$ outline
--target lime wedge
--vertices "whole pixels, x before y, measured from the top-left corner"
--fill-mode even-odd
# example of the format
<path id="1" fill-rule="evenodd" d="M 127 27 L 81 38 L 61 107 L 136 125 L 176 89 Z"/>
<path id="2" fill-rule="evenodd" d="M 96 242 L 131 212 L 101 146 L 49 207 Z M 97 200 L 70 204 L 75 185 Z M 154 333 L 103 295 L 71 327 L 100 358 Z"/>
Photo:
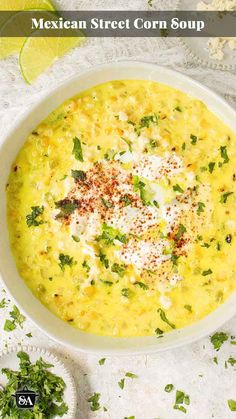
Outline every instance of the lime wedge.
<path id="1" fill-rule="evenodd" d="M 0 5 L 0 10 L 4 11 L 8 10 L 6 11 L 16 10 L 16 11 L 28 9 L 44 9 L 54 11 L 55 9 L 53 5 L 50 0 L 1 0 Z"/>
<path id="2" fill-rule="evenodd" d="M 20 55 L 20 66 L 22 74 L 24 78 L 28 83 L 32 83 L 39 75 L 52 65 L 54 61 L 65 54 L 74 47 L 79 46 L 83 42 L 84 38 L 82 33 L 80 31 L 81 37 L 31 37 L 27 38 L 21 50 Z"/>
<path id="3" fill-rule="evenodd" d="M 16 13 L 5 22 L 0 29 L 0 59 L 5 58 L 9 56 L 14 54 L 19 53 L 26 39 L 26 35 L 28 37 L 29 33 L 26 32 L 25 25 L 25 21 L 28 12 L 32 11 L 31 9 L 27 10 Z M 50 19 L 53 17 L 52 13 L 47 11 L 44 9 L 33 9 L 42 13 L 42 17 L 47 17 Z M 22 35 L 18 37 L 12 36 L 17 32 Z"/>

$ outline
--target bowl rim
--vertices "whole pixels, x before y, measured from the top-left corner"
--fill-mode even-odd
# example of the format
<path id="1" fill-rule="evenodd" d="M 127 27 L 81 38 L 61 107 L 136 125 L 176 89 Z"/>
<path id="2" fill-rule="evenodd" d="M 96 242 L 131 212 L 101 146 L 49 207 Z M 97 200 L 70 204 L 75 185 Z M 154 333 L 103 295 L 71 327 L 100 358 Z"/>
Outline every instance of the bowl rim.
<path id="1" fill-rule="evenodd" d="M 97 354 L 114 355 L 133 355 L 157 353 L 165 350 L 177 348 L 186 344 L 192 343 L 210 334 L 220 327 L 229 320 L 236 314 L 236 293 L 233 293 L 222 305 L 199 321 L 183 328 L 168 332 L 162 340 L 153 336 L 122 338 L 94 335 L 74 329 L 81 336 L 85 337 L 85 343 L 80 342 L 76 344 L 71 341 L 66 337 L 58 336 L 58 332 L 51 330 L 49 326 L 44 324 L 35 318 L 33 314 L 29 314 L 26 304 L 18 301 L 17 296 L 13 293 L 13 288 L 7 278 L 8 274 L 3 273 L 2 263 L 0 261 L 0 276 L 6 289 L 9 293 L 12 299 L 20 309 L 33 323 L 38 328 L 45 334 L 56 341 L 75 350 Z M 151 63 L 131 60 L 118 60 L 118 61 L 101 64 L 80 72 L 75 76 L 70 77 L 40 97 L 40 99 L 29 109 L 28 109 L 19 116 L 4 136 L 0 144 L 0 158 L 4 146 L 8 143 L 15 132 L 20 129 L 30 116 L 46 103 L 49 99 L 54 97 L 62 88 L 64 89 L 86 76 L 88 77 L 100 71 L 123 69 L 124 70 L 132 66 L 138 69 L 145 68 L 146 71 L 156 75 L 165 73 L 171 80 L 177 78 L 179 82 L 190 86 L 206 94 L 211 98 L 236 119 L 236 111 L 219 95 L 199 82 L 185 75 L 178 71 Z M 176 89 L 182 90 L 171 83 L 159 81 L 161 83 L 166 84 Z M 44 308 L 47 312 L 49 317 L 53 316 L 45 306 Z M 141 80 L 140 78 L 131 77 L 126 79 Z M 168 339 L 170 335 L 174 336 L 173 341 Z M 60 319 L 59 322 L 64 323 L 67 327 L 71 327 Z M 184 91 L 191 96 L 198 98 L 198 95 L 193 95 Z M 93 340 L 97 341 L 98 345 L 91 343 Z M 94 83 L 90 87 L 95 86 L 101 83 Z M 55 109 L 58 105 L 54 105 L 51 110 Z M 212 320 L 218 319 L 215 325 Z M 149 80 L 158 81 L 151 77 Z M 118 79 L 110 77 L 110 80 Z M 74 96 L 68 95 L 68 99 Z M 228 117 L 228 123 L 232 118 Z M 133 342 L 129 348 L 129 343 Z M 81 92 L 86 89 L 82 88 Z M 114 345 L 114 342 L 119 343 Z M 19 148 L 15 150 L 18 152 Z"/>

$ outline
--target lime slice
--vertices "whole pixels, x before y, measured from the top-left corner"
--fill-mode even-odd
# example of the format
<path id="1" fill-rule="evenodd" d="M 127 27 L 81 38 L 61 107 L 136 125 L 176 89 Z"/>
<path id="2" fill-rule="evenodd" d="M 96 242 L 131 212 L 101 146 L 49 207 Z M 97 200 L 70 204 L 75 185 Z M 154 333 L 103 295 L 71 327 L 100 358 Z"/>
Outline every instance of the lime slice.
<path id="1" fill-rule="evenodd" d="M 20 11 L 18 10 L 33 9 L 44 9 L 54 11 L 55 9 L 53 5 L 50 0 L 20 0 L 22 1 L 16 0 L 1 0 L 0 5 L 0 10 L 5 11 L 15 10 Z"/>
<path id="2" fill-rule="evenodd" d="M 26 32 L 25 27 L 25 20 L 27 17 L 27 13 L 33 10 L 29 9 L 21 12 L 16 13 L 3 24 L 0 30 L 0 59 L 5 58 L 11 55 L 18 53 L 21 49 L 26 39 L 26 35 L 28 37 L 29 33 Z M 52 13 L 47 11 L 44 9 L 33 9 L 39 11 L 37 12 L 42 12 L 42 17 L 47 17 L 50 19 L 53 17 Z M 17 33 L 21 34 L 21 37 L 15 37 L 9 35 L 14 35 L 16 32 L 17 27 Z M 5 37 L 4 38 L 4 34 L 9 36 Z"/>
<path id="3" fill-rule="evenodd" d="M 21 50 L 20 55 L 20 65 L 22 74 L 25 79 L 28 83 L 32 83 L 39 75 L 52 65 L 55 60 L 62 56 L 70 50 L 75 47 L 79 45 L 83 42 L 84 38 L 82 33 L 80 31 L 81 37 L 31 37 L 27 38 Z"/>

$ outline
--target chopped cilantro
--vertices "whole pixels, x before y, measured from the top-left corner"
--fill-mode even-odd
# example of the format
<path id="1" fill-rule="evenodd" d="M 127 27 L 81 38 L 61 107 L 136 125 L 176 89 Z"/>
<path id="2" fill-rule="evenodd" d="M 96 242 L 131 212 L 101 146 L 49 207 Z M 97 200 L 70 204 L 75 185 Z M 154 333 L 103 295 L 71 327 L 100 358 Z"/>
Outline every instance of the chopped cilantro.
<path id="1" fill-rule="evenodd" d="M 158 338 L 159 337 L 163 337 L 164 331 L 159 328 L 157 328 L 156 327 L 155 332 Z"/>
<path id="2" fill-rule="evenodd" d="M 76 242 L 78 242 L 76 243 L 80 242 L 80 238 L 78 236 L 72 235 L 72 239 Z"/>
<path id="3" fill-rule="evenodd" d="M 32 333 L 30 332 L 25 335 L 29 338 L 32 338 Z"/>
<path id="4" fill-rule="evenodd" d="M 187 231 L 184 225 L 182 224 L 180 224 L 179 227 L 178 231 L 175 236 L 176 240 L 180 240 L 184 233 Z"/>
<path id="5" fill-rule="evenodd" d="M 193 145 L 195 145 L 197 143 L 198 137 L 192 134 L 190 136 L 192 146 Z"/>
<path id="6" fill-rule="evenodd" d="M 83 263 L 82 262 L 82 266 L 85 270 L 86 268 L 87 274 L 89 272 L 91 268 L 90 267 L 87 261 L 85 259 Z"/>
<path id="7" fill-rule="evenodd" d="M 101 406 L 100 405 L 99 401 L 100 397 L 100 393 L 94 393 L 94 394 L 90 396 L 87 400 L 90 404 L 90 407 L 91 411 L 95 411 L 99 410 Z"/>
<path id="8" fill-rule="evenodd" d="M 185 305 L 184 306 L 184 307 L 187 311 L 192 312 L 192 306 L 187 304 Z"/>
<path id="9" fill-rule="evenodd" d="M 113 206 L 113 204 L 109 201 L 102 197 L 101 196 L 101 200 L 103 204 L 106 208 L 112 208 Z"/>
<path id="10" fill-rule="evenodd" d="M 184 190 L 177 184 L 173 186 L 173 189 L 175 192 L 184 193 Z"/>
<path id="11" fill-rule="evenodd" d="M 140 197 L 144 205 L 148 205 L 150 203 L 146 200 L 145 195 L 145 188 L 146 184 L 142 181 L 140 180 L 139 176 L 135 175 L 133 178 L 134 191 L 136 192 L 139 191 L 140 195 Z"/>
<path id="12" fill-rule="evenodd" d="M 183 143 L 181 149 L 182 147 L 182 151 L 184 151 L 186 148 L 186 143 L 185 142 Z"/>
<path id="13" fill-rule="evenodd" d="M 5 322 L 4 326 L 4 330 L 8 332 L 12 331 L 12 330 L 16 329 L 17 324 L 18 325 L 22 328 L 22 325 L 25 320 L 25 316 L 21 314 L 18 308 L 14 305 L 13 306 L 12 312 L 11 310 L 10 313 L 9 313 L 12 320 L 7 319 Z"/>
<path id="14" fill-rule="evenodd" d="M 158 147 L 159 146 L 159 142 L 158 141 L 154 139 L 150 139 L 149 142 L 149 144 L 152 149 Z"/>
<path id="15" fill-rule="evenodd" d="M 212 274 L 213 273 L 211 269 L 207 269 L 209 270 L 206 270 L 202 272 L 202 276 L 206 276 Z"/>
<path id="16" fill-rule="evenodd" d="M 130 205 L 132 204 L 132 200 L 130 199 L 128 195 L 124 195 L 120 200 L 120 201 L 125 203 L 124 204 L 125 207 Z"/>
<path id="17" fill-rule="evenodd" d="M 139 128 L 145 128 L 143 127 L 149 128 L 151 124 L 151 123 L 158 124 L 158 116 L 155 114 L 151 115 L 142 117 L 139 124 Z"/>
<path id="18" fill-rule="evenodd" d="M 177 328 L 176 327 L 175 325 L 168 320 L 164 311 L 160 308 L 156 311 L 160 314 L 160 316 L 161 320 L 166 323 L 173 329 Z"/>
<path id="19" fill-rule="evenodd" d="M 62 271 L 64 271 L 66 265 L 71 267 L 72 266 L 74 262 L 73 257 L 68 256 L 70 255 L 66 255 L 62 253 L 59 256 L 59 261 L 60 261 L 59 265 Z"/>
<path id="20" fill-rule="evenodd" d="M 130 298 L 133 294 L 132 290 L 128 288 L 123 288 L 121 291 L 121 295 L 127 298 Z"/>
<path id="21" fill-rule="evenodd" d="M 176 404 L 172 407 L 176 410 L 178 410 L 184 413 L 188 413 L 187 412 L 186 408 L 182 405 L 178 405 Z"/>
<path id="22" fill-rule="evenodd" d="M 78 137 L 74 137 L 73 142 L 74 145 L 73 148 L 72 152 L 76 159 L 82 162 L 84 161 L 83 157 L 83 153 L 82 149 L 81 142 Z"/>
<path id="23" fill-rule="evenodd" d="M 107 223 L 103 223 L 102 226 L 102 234 L 96 238 L 99 241 L 103 240 L 107 245 L 114 244 L 114 240 L 117 240 L 124 244 L 128 242 L 127 241 L 126 235 L 123 234 L 119 232 L 120 231 L 106 224 Z"/>
<path id="24" fill-rule="evenodd" d="M 208 164 L 209 172 L 212 173 L 214 171 L 215 165 L 217 163 L 213 162 L 211 162 Z"/>
<path id="25" fill-rule="evenodd" d="M 113 285 L 113 282 L 112 281 L 100 279 L 100 281 L 106 285 L 111 286 Z"/>
<path id="26" fill-rule="evenodd" d="M 149 6 L 152 7 L 153 7 L 153 0 L 149 0 L 147 1 Z M 127 419 L 129 419 L 128 417 Z"/>
<path id="27" fill-rule="evenodd" d="M 229 337 L 226 333 L 222 332 L 217 332 L 213 335 L 212 335 L 210 339 L 213 346 L 216 351 L 220 351 L 219 350 L 225 341 L 227 341 Z"/>
<path id="28" fill-rule="evenodd" d="M 216 356 L 213 358 L 213 362 L 217 365 L 218 365 L 218 358 Z"/>
<path id="29" fill-rule="evenodd" d="M 121 137 L 121 138 L 128 146 L 130 152 L 132 153 L 133 149 L 132 151 L 132 141 L 129 140 L 124 138 L 125 137 Z"/>
<path id="30" fill-rule="evenodd" d="M 228 406 L 231 411 L 236 411 L 236 400 L 234 400 L 230 399 L 229 401 L 228 399 Z"/>
<path id="31" fill-rule="evenodd" d="M 173 253 L 172 255 L 171 253 L 171 260 L 173 264 L 173 265 L 177 265 L 177 262 L 179 258 L 179 256 L 177 256 L 177 255 Z"/>
<path id="32" fill-rule="evenodd" d="M 197 214 L 200 215 L 200 213 L 204 212 L 205 204 L 202 202 L 198 202 Z"/>
<path id="33" fill-rule="evenodd" d="M 136 374 L 129 372 L 128 371 L 125 375 L 126 377 L 134 379 L 138 378 L 138 376 Z"/>
<path id="34" fill-rule="evenodd" d="M 105 253 L 104 255 L 100 249 L 99 255 L 98 256 L 101 262 L 105 267 L 107 270 L 109 267 L 109 260 L 107 259 Z"/>
<path id="35" fill-rule="evenodd" d="M 4 327 L 4 331 L 5 331 L 9 332 L 14 330 L 15 328 L 16 330 L 16 324 L 12 321 L 8 319 L 5 322 Z"/>
<path id="36" fill-rule="evenodd" d="M 227 152 L 227 147 L 225 146 L 221 146 L 220 148 L 221 156 L 223 160 L 223 164 L 225 164 L 229 162 L 229 158 Z"/>
<path id="37" fill-rule="evenodd" d="M 99 365 L 104 365 L 106 360 L 106 358 L 103 358 L 99 360 Z"/>
<path id="38" fill-rule="evenodd" d="M 69 199 L 65 198 L 65 199 L 55 202 L 55 204 L 56 208 L 61 210 L 61 212 L 55 217 L 58 218 L 62 218 L 67 216 L 73 213 L 79 206 L 80 205 L 78 201 L 76 200 L 70 201 Z"/>
<path id="39" fill-rule="evenodd" d="M 64 380 L 50 371 L 48 369 L 54 366 L 47 363 L 40 357 L 35 363 L 31 363 L 29 356 L 27 353 L 21 351 L 16 354 L 20 361 L 18 371 L 14 371 L 7 368 L 2 368 L 2 373 L 6 375 L 7 379 L 7 384 L 0 389 L 0 409 L 2 418 L 32 418 L 37 416 L 39 418 L 51 418 L 57 416 L 62 416 L 66 414 L 69 409 L 63 400 L 64 391 L 66 386 Z M 41 396 L 37 399 L 37 403 L 33 411 L 29 410 L 24 415 L 22 410 L 19 410 L 16 406 L 12 396 L 14 392 L 25 387 L 23 386 L 28 386 Z"/>
<path id="40" fill-rule="evenodd" d="M 174 385 L 172 384 L 167 384 L 164 389 L 164 391 L 169 393 L 174 389 Z"/>
<path id="41" fill-rule="evenodd" d="M 122 389 L 124 389 L 125 378 L 124 380 L 124 378 L 122 379 L 118 382 L 119 387 Z"/>
<path id="42" fill-rule="evenodd" d="M 175 107 L 174 111 L 175 110 L 179 112 L 182 112 L 182 108 L 181 110 L 180 106 L 176 106 L 178 107 Z"/>
<path id="43" fill-rule="evenodd" d="M 123 265 L 119 265 L 118 263 L 114 263 L 111 268 L 111 271 L 118 274 L 121 277 L 123 277 L 125 273 L 126 269 L 126 267 L 123 263 Z"/>
<path id="44" fill-rule="evenodd" d="M 6 300 L 5 299 L 4 297 L 0 302 L 0 308 L 5 308 L 7 304 Z"/>
<path id="45" fill-rule="evenodd" d="M 228 363 L 232 366 L 234 366 L 236 363 L 236 359 L 232 358 L 234 357 L 229 357 L 227 361 L 227 363 Z"/>
<path id="46" fill-rule="evenodd" d="M 44 210 L 44 206 L 32 206 L 31 209 L 32 210 L 31 214 L 26 215 L 26 222 L 28 227 L 37 226 L 38 226 L 44 223 L 42 220 L 38 220 L 38 217 L 43 214 Z"/>
<path id="47" fill-rule="evenodd" d="M 82 182 L 84 182 L 85 181 L 87 176 L 86 177 L 86 172 L 82 170 L 71 170 L 71 175 L 76 181 L 78 180 Z"/>
<path id="48" fill-rule="evenodd" d="M 221 196 L 220 203 L 226 203 L 228 199 L 229 196 L 233 194 L 233 192 L 228 192 L 226 193 L 225 193 Z"/>
<path id="49" fill-rule="evenodd" d="M 136 285 L 137 285 L 141 288 L 145 290 L 148 290 L 149 289 L 148 285 L 145 284 L 145 283 L 138 281 L 133 284 Z"/>

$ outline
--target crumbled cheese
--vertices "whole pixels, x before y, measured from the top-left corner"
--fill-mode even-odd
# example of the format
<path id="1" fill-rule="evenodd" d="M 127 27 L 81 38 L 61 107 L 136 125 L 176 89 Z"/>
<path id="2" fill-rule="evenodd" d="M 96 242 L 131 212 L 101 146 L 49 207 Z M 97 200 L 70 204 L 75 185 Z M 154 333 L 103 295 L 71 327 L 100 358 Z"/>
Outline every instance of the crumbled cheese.
<path id="1" fill-rule="evenodd" d="M 235 38 L 227 37 L 229 38 L 219 37 L 217 38 L 210 38 L 207 45 L 209 50 L 210 56 L 213 59 L 221 61 L 225 57 L 224 48 L 227 44 L 231 50 L 236 50 L 236 42 Z M 212 0 L 211 4 L 204 1 L 200 1 L 197 6 L 197 10 L 204 11 L 236 11 L 236 0 Z"/>

